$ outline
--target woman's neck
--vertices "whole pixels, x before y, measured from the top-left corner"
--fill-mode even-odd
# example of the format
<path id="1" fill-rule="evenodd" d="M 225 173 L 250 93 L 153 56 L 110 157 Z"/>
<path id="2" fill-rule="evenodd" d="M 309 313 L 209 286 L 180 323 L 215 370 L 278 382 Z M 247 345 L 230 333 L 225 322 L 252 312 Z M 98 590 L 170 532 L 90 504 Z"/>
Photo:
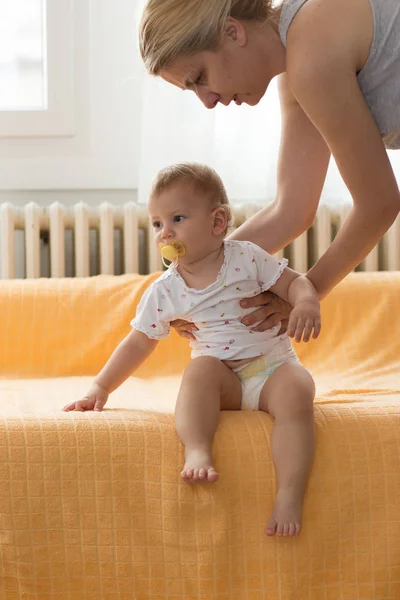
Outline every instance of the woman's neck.
<path id="1" fill-rule="evenodd" d="M 259 57 L 265 66 L 268 80 L 282 73 L 286 70 L 286 49 L 282 42 L 279 32 L 279 23 L 282 6 L 277 7 L 273 18 L 265 23 L 254 23 L 250 26 L 252 29 L 253 40 L 258 48 Z"/>

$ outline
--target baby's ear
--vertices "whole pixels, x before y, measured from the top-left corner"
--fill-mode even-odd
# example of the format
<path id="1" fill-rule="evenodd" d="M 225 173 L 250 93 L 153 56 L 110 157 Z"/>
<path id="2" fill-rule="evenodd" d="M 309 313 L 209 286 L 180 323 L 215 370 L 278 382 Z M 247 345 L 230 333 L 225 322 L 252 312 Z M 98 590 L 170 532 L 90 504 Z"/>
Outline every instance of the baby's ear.
<path id="1" fill-rule="evenodd" d="M 214 219 L 213 230 L 214 235 L 220 235 L 226 231 L 228 222 L 228 217 L 224 207 L 221 206 L 214 209 L 213 214 Z"/>

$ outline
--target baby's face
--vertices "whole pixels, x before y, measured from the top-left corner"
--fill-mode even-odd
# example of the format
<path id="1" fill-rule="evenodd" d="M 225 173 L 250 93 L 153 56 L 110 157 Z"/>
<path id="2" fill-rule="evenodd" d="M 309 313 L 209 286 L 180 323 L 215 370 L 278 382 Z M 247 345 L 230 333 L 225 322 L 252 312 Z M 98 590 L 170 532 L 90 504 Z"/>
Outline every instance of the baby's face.
<path id="1" fill-rule="evenodd" d="M 182 242 L 185 247 L 186 252 L 184 260 L 189 262 L 199 260 L 213 249 L 216 244 L 220 243 L 220 237 L 215 235 L 215 209 L 212 208 L 210 200 L 194 190 L 189 183 L 178 183 L 172 185 L 157 195 L 151 197 L 148 207 L 149 216 L 153 229 L 157 246 L 161 243 L 168 244 L 175 240 Z"/>

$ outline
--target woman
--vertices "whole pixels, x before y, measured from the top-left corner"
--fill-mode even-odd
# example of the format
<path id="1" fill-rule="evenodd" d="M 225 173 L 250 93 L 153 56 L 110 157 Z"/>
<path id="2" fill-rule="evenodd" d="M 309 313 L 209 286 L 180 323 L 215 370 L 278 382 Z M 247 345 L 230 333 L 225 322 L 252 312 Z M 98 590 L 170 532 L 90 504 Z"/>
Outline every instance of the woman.
<path id="1" fill-rule="evenodd" d="M 141 54 L 148 71 L 183 89 L 194 91 L 207 108 L 214 108 L 218 103 L 257 104 L 263 96 L 272 78 L 279 75 L 279 89 L 282 117 L 282 133 L 279 157 L 277 197 L 274 202 L 236 230 L 232 238 L 253 241 L 270 253 L 275 253 L 307 229 L 314 220 L 331 152 L 353 199 L 353 208 L 339 233 L 327 251 L 307 274 L 321 299 L 367 256 L 396 218 L 400 207 L 400 193 L 384 147 L 400 148 L 400 2 L 396 0 L 287 0 L 277 7 L 271 7 L 271 0 L 149 0 L 144 10 L 140 32 Z M 262 320 L 256 330 L 263 330 L 287 318 L 291 308 L 269 293 L 242 302 L 244 306 L 263 306 L 246 319 L 250 325 Z"/>

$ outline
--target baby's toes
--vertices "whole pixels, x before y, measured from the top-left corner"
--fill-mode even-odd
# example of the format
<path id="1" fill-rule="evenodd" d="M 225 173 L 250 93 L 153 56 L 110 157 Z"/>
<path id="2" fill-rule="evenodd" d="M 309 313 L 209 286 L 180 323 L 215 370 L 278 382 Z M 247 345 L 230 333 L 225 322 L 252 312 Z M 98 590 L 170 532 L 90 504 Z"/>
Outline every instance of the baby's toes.
<path id="1" fill-rule="evenodd" d="M 199 472 L 198 473 L 197 478 L 200 480 L 205 480 L 207 477 L 207 472 L 205 468 L 199 468 L 201 469 L 195 470 Z"/>
<path id="2" fill-rule="evenodd" d="M 183 478 L 189 480 L 193 479 L 194 475 L 194 470 L 192 469 L 185 469 L 187 470 L 183 470 L 182 473 Z"/>
<path id="3" fill-rule="evenodd" d="M 199 469 L 197 468 L 196 467 L 193 471 L 193 480 L 195 481 L 199 480 Z"/>
<path id="4" fill-rule="evenodd" d="M 213 482 L 217 481 L 219 476 L 215 469 L 212 466 L 210 469 L 209 467 L 207 474 L 207 478 L 209 482 Z"/>

